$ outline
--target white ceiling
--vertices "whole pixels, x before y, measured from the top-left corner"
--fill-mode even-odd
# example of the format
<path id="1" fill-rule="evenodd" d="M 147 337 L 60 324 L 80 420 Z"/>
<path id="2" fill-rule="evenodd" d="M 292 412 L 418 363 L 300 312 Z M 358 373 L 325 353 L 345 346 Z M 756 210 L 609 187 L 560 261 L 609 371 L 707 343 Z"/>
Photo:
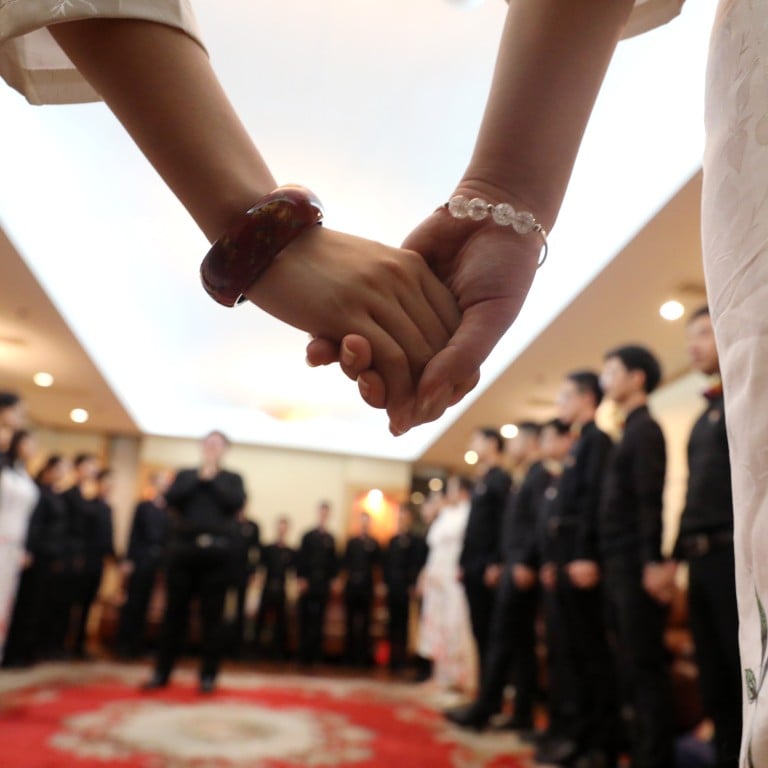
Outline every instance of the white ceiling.
<path id="1" fill-rule="evenodd" d="M 227 311 L 210 302 L 198 284 L 197 269 L 207 242 L 102 105 L 32 108 L 9 89 L 0 89 L 3 135 L 0 144 L 0 223 L 140 429 L 148 433 L 195 437 L 215 425 L 238 441 L 408 459 L 416 458 L 459 415 L 462 405 L 439 421 L 396 439 L 388 435 L 385 417 L 358 402 L 356 388 L 335 370 L 309 370 L 303 363 L 304 335 L 247 306 Z M 395 0 L 378 4 L 347 0 L 282 0 L 278 3 L 200 0 L 194 4 L 213 63 L 279 182 L 301 182 L 317 192 L 326 205 L 328 225 L 395 244 L 450 193 L 468 158 L 483 107 L 505 8 L 501 0 L 489 0 L 476 7 L 446 0 Z M 701 158 L 705 52 L 716 0 L 688 2 L 681 17 L 666 27 L 621 45 L 592 120 L 551 245 L 551 255 L 518 322 L 498 346 L 483 369 L 484 386 L 490 384 L 694 172 Z"/>

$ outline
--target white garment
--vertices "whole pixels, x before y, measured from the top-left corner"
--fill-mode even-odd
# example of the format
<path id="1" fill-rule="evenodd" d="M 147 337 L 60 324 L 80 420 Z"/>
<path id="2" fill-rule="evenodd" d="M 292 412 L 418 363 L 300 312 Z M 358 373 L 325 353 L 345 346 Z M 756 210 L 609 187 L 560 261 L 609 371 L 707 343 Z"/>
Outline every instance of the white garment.
<path id="1" fill-rule="evenodd" d="M 59 103 L 79 103 L 99 100 L 99 96 L 82 78 L 46 28 L 57 23 L 94 18 L 118 18 L 147 20 L 178 28 L 200 43 L 196 23 L 188 0 L 0 0 L 0 77 L 26 97 L 32 104 Z"/>
<path id="2" fill-rule="evenodd" d="M 760 605 L 768 606 L 768 3 L 764 0 L 721 0 L 711 40 L 705 114 L 707 135 L 702 212 L 702 233 L 708 294 L 720 356 L 728 424 L 733 482 L 736 570 L 740 623 L 740 643 L 745 700 L 741 766 L 768 766 L 768 686 L 762 685 L 768 662 L 768 634 Z"/>
<path id="3" fill-rule="evenodd" d="M 30 518 L 39 497 L 39 489 L 23 468 L 4 467 L 0 472 L 0 662 L 3 657 L 3 653 L 15 601 L 25 550 L 25 546 Z"/>
<path id="4" fill-rule="evenodd" d="M 427 560 L 422 574 L 423 586 L 422 611 L 419 630 L 418 654 L 433 661 L 433 676 L 439 687 L 469 690 L 475 682 L 475 653 L 470 624 L 467 600 L 463 586 L 457 579 L 460 556 L 469 513 L 469 502 L 463 502 L 455 506 L 445 506 L 430 527 L 426 538 L 429 549 Z"/>

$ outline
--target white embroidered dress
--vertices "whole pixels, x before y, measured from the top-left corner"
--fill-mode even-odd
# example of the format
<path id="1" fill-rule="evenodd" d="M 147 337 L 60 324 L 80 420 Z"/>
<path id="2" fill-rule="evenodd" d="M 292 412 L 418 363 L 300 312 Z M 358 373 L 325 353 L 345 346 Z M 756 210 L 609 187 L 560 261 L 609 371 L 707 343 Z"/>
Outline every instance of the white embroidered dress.
<path id="1" fill-rule="evenodd" d="M 0 661 L 2 661 L 3 653 L 14 605 L 24 557 L 26 540 L 30 519 L 39 496 L 39 489 L 22 467 L 4 467 L 0 472 Z"/>
<path id="2" fill-rule="evenodd" d="M 178 28 L 199 41 L 198 31 L 188 0 L 0 0 L 0 77 L 26 97 L 32 104 L 59 103 L 76 103 L 100 100 L 98 96 L 76 71 L 73 65 L 47 30 L 48 26 L 62 22 L 94 18 L 118 18 L 147 20 Z"/>

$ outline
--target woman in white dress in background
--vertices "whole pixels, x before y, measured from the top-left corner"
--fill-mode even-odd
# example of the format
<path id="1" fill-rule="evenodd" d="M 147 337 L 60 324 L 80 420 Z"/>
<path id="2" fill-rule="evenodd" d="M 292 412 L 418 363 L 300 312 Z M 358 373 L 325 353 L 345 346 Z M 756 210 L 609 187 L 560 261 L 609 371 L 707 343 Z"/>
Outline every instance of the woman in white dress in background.
<path id="1" fill-rule="evenodd" d="M 476 660 L 465 591 L 458 577 L 459 561 L 470 508 L 469 489 L 461 484 L 459 478 L 453 477 L 448 480 L 445 497 L 437 503 L 438 511 L 427 532 L 428 557 L 419 579 L 419 589 L 422 599 L 417 652 L 419 656 L 432 660 L 432 680 L 440 696 L 454 692 L 470 693 L 476 678 Z M 424 505 L 436 504 L 434 499 L 429 499 Z M 445 698 L 444 705 L 451 703 Z"/>
<path id="2" fill-rule="evenodd" d="M 7 454 L 7 461 L 0 469 L 0 663 L 3 658 L 3 652 L 9 629 L 21 572 L 28 564 L 29 555 L 26 549 L 26 540 L 31 516 L 39 497 L 39 489 L 27 472 L 27 466 L 35 452 L 34 440 L 26 430 L 20 430 L 13 435 Z"/>

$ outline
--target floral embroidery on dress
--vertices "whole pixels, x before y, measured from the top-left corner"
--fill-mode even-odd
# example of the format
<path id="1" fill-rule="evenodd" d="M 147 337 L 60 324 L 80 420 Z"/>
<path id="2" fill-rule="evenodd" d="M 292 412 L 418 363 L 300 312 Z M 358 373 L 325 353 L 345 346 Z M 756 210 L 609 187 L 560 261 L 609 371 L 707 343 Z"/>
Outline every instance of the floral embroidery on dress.
<path id="1" fill-rule="evenodd" d="M 52 10 L 54 16 L 66 16 L 70 10 L 74 9 L 76 5 L 86 6 L 94 15 L 97 11 L 96 7 L 88 0 L 61 0 L 55 4 Z"/>
<path id="2" fill-rule="evenodd" d="M 760 623 L 761 657 L 759 675 L 759 679 L 750 667 L 745 670 L 746 689 L 749 702 L 756 705 L 759 694 L 768 672 L 768 662 L 766 658 L 768 647 L 768 621 L 764 607 L 756 590 L 755 595 L 757 604 Z M 755 768 L 752 750 L 753 733 L 755 720 L 753 717 L 747 752 L 747 760 L 748 768 Z"/>

